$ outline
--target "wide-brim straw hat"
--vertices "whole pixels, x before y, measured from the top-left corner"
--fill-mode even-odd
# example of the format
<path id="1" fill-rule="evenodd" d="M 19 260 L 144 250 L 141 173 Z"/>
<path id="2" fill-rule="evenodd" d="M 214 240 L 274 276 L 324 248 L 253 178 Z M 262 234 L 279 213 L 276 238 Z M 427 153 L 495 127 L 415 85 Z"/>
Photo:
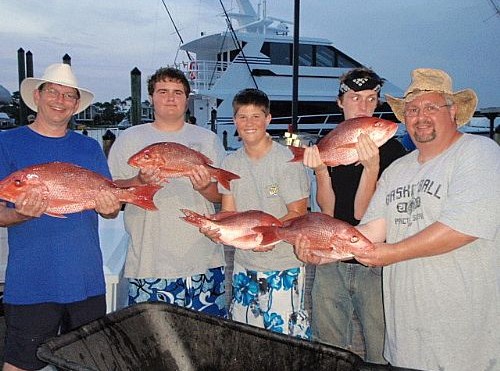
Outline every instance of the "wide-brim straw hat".
<path id="1" fill-rule="evenodd" d="M 420 68 L 412 71 L 412 81 L 402 98 L 396 98 L 386 94 L 387 101 L 399 121 L 404 122 L 404 107 L 406 102 L 409 102 L 421 95 L 433 92 L 443 93 L 450 96 L 457 107 L 456 119 L 456 123 L 458 127 L 463 125 L 470 121 L 477 107 L 478 99 L 475 93 L 472 89 L 467 89 L 453 92 L 452 85 L 452 81 L 449 75 L 445 72 L 438 69 Z"/>
<path id="2" fill-rule="evenodd" d="M 76 114 L 86 109 L 91 103 L 94 97 L 94 94 L 88 90 L 82 88 L 78 86 L 78 81 L 73 73 L 70 65 L 63 63 L 56 63 L 58 64 L 53 64 L 47 67 L 44 74 L 41 78 L 36 78 L 30 77 L 23 80 L 20 89 L 20 95 L 27 106 L 33 111 L 37 112 L 37 107 L 34 101 L 33 92 L 42 84 L 48 82 L 75 88 L 79 91 L 80 95 L 79 105 L 75 113 Z"/>

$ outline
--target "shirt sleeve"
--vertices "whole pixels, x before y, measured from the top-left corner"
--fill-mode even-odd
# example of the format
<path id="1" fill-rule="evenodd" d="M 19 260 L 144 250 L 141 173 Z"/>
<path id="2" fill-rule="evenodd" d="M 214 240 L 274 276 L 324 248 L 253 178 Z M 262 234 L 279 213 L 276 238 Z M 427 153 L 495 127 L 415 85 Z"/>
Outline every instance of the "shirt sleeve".
<path id="1" fill-rule="evenodd" d="M 460 150 L 460 155 L 456 160 L 449 182 L 448 197 L 438 220 L 450 227 L 465 234 L 482 238 L 493 240 L 499 228 L 500 212 L 500 147 L 492 140 L 474 140 L 463 146 Z"/>

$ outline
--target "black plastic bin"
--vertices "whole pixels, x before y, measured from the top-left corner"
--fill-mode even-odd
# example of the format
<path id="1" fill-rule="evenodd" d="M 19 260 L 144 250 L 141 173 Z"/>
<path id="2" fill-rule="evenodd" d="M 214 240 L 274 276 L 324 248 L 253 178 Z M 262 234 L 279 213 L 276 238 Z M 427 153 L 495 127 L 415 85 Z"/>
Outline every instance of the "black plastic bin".
<path id="1" fill-rule="evenodd" d="M 238 323 L 209 316 L 175 306 L 159 303 L 146 303 L 132 306 L 106 316 L 71 332 L 47 341 L 38 350 L 38 358 L 63 370 L 222 370 L 382 370 L 397 369 L 364 363 L 360 357 L 348 351 L 318 343 L 301 340 Z"/>

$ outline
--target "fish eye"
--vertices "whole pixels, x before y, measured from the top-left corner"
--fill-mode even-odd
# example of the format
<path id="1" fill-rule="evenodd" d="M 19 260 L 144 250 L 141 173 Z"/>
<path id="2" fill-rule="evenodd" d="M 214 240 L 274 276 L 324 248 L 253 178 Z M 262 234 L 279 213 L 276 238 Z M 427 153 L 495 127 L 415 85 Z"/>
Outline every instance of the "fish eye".
<path id="1" fill-rule="evenodd" d="M 19 187 L 23 185 L 23 181 L 20 179 L 15 179 L 14 182 L 15 186 L 18 187 Z"/>
<path id="2" fill-rule="evenodd" d="M 360 239 L 356 236 L 351 236 L 350 241 L 352 243 L 357 243 L 359 240 Z"/>
<path id="3" fill-rule="evenodd" d="M 379 127 L 382 126 L 381 122 L 377 121 L 374 125 L 375 127 Z"/>

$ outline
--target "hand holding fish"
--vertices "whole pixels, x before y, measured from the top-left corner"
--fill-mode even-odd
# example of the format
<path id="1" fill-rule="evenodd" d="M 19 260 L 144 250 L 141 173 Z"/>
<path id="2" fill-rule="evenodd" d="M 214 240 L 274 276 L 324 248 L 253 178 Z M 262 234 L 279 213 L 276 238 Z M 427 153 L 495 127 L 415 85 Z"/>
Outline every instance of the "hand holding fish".
<path id="1" fill-rule="evenodd" d="M 298 259 L 307 264 L 319 265 L 326 264 L 337 261 L 337 259 L 330 258 L 317 256 L 313 252 L 310 248 L 310 241 L 308 237 L 304 235 L 299 233 L 296 238 L 294 245 L 294 252 Z"/>
<path id="2" fill-rule="evenodd" d="M 147 167 L 145 168 L 141 168 L 137 176 L 141 184 L 148 184 L 159 185 L 167 182 L 167 180 L 161 176 L 161 170 L 158 168 Z"/>
<path id="3" fill-rule="evenodd" d="M 213 229 L 209 226 L 203 226 L 199 228 L 199 231 L 214 242 L 217 243 L 222 243 L 220 230 L 219 228 L 215 228 Z"/>
<path id="4" fill-rule="evenodd" d="M 95 202 L 95 211 L 104 217 L 109 217 L 114 218 L 120 210 L 121 204 L 117 196 L 109 190 L 104 189 L 96 193 Z"/>
<path id="5" fill-rule="evenodd" d="M 65 214 L 98 209 L 105 212 L 119 208 L 119 203 L 114 200 L 100 199 L 101 204 L 97 207 L 96 199 L 101 191 L 112 192 L 120 202 L 130 203 L 147 210 L 157 210 L 153 200 L 154 194 L 162 187 L 154 185 L 140 185 L 124 188 L 119 186 L 102 175 L 74 164 L 62 162 L 49 162 L 49 163 L 33 165 L 16 171 L 0 181 L 0 199 L 16 203 L 16 209 L 20 215 L 39 217 L 42 212 L 53 217 L 65 218 Z"/>
<path id="6" fill-rule="evenodd" d="M 273 216 L 264 212 L 256 210 L 250 210 L 242 212 L 230 211 L 224 211 L 211 215 L 202 215 L 187 209 L 180 209 L 185 216 L 180 218 L 185 221 L 199 228 L 199 231 L 215 242 L 222 243 L 238 248 L 248 250 L 252 250 L 257 247 L 273 245 L 280 241 L 271 237 L 270 243 L 262 244 L 263 235 L 252 230 L 258 226 L 281 226 L 282 222 Z"/>
<path id="7" fill-rule="evenodd" d="M 205 166 L 201 165 L 196 165 L 189 171 L 188 176 L 193 186 L 193 189 L 199 192 L 207 189 L 212 183 L 211 178 L 211 174 Z"/>
<path id="8" fill-rule="evenodd" d="M 158 169 L 161 179 L 184 177 L 191 177 L 193 168 L 200 165 L 204 167 L 209 173 L 211 178 L 215 178 L 225 189 L 230 189 L 230 180 L 239 179 L 239 176 L 223 169 L 212 166 L 212 160 L 203 154 L 179 143 L 171 142 L 159 142 L 147 146 L 129 158 L 128 165 L 141 169 Z"/>
<path id="9" fill-rule="evenodd" d="M 365 133 L 361 133 L 358 137 L 358 140 L 355 147 L 358 154 L 359 159 L 359 163 L 363 165 L 365 169 L 366 169 L 375 173 L 378 174 L 380 165 L 379 149 L 372 139 Z"/>
<path id="10" fill-rule="evenodd" d="M 401 261 L 401 260 L 398 256 L 398 248 L 394 244 L 382 243 L 374 243 L 375 249 L 363 251 L 353 252 L 354 258 L 362 264 L 369 267 L 380 267 L 385 266 Z"/>
<path id="11" fill-rule="evenodd" d="M 254 232 L 262 234 L 262 241 L 259 245 L 268 245 L 273 244 L 279 241 L 284 241 L 297 246 L 297 256 L 302 260 L 314 264 L 323 264 L 334 261 L 341 260 L 346 260 L 352 258 L 355 252 L 359 253 L 366 249 L 374 249 L 373 244 L 359 231 L 349 224 L 325 214 L 317 212 L 312 212 L 287 220 L 283 222 L 283 226 L 262 226 L 251 228 Z M 312 255 L 329 260 L 317 260 L 308 255 Z M 303 238 L 307 235 L 307 239 Z"/>
<path id="12" fill-rule="evenodd" d="M 370 137 L 374 144 L 379 147 L 396 134 L 398 126 L 394 122 L 374 117 L 360 117 L 346 120 L 337 125 L 335 129 L 331 131 L 319 141 L 317 145 L 322 162 L 327 165 L 332 167 L 340 165 L 348 165 L 360 161 L 357 149 L 357 143 L 361 133 L 363 133 Z M 294 162 L 303 160 L 304 152 L 304 148 L 296 147 L 291 146 L 290 149 L 294 154 L 294 158 L 290 161 Z"/>
<path id="13" fill-rule="evenodd" d="M 29 190 L 26 192 L 21 193 L 15 202 L 15 208 L 16 212 L 24 216 L 29 217 L 40 217 L 46 210 L 48 206 L 48 201 L 46 196 L 41 192 L 35 189 L 36 190 Z"/>
<path id="14" fill-rule="evenodd" d="M 310 147 L 305 147 L 304 152 L 303 164 L 317 172 L 322 171 L 327 169 L 327 167 L 321 159 L 319 151 L 317 145 L 314 145 Z"/>

